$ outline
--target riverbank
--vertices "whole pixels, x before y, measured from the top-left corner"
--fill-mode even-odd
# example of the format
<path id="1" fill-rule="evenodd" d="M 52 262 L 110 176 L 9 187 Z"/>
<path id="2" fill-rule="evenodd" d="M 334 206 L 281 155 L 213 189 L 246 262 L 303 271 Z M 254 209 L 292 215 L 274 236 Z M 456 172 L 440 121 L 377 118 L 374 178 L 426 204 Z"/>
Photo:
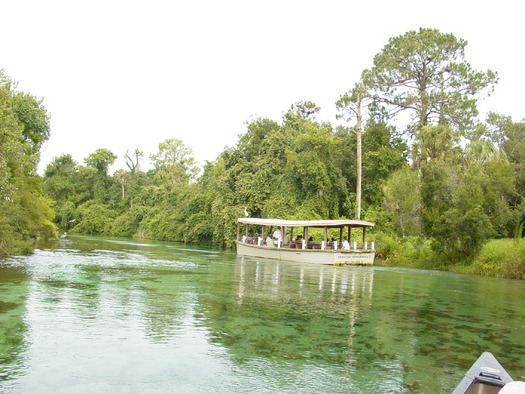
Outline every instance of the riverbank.
<path id="1" fill-rule="evenodd" d="M 483 247 L 480 253 L 470 264 L 454 266 L 452 271 L 457 272 L 513 279 L 525 279 L 525 243 L 523 240 L 502 239 L 498 240 L 491 240 Z"/>
<path id="2" fill-rule="evenodd" d="M 376 242 L 379 246 L 378 257 L 378 265 L 411 268 L 440 270 L 468 274 L 496 277 L 501 278 L 525 280 L 525 239 L 497 239 L 488 241 L 482 248 L 479 254 L 470 261 L 466 261 L 455 263 L 444 261 L 431 250 L 430 241 L 415 237 L 408 237 L 401 240 L 392 238 L 388 236 L 380 236 L 381 239 Z"/>

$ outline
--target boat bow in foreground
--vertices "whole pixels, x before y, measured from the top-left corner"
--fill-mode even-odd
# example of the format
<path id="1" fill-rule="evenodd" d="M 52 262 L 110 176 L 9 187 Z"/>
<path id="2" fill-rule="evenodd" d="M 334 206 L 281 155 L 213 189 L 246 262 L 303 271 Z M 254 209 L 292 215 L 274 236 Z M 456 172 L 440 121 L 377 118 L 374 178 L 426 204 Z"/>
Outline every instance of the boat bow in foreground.
<path id="1" fill-rule="evenodd" d="M 523 382 L 514 382 L 510 375 L 504 369 L 490 352 L 484 352 L 477 360 L 468 371 L 462 380 L 452 394 L 482 394 L 505 393 L 524 393 L 523 388 Z M 508 385 L 506 389 L 503 387 L 512 382 L 512 384 Z M 521 384 L 521 389 L 517 386 Z"/>

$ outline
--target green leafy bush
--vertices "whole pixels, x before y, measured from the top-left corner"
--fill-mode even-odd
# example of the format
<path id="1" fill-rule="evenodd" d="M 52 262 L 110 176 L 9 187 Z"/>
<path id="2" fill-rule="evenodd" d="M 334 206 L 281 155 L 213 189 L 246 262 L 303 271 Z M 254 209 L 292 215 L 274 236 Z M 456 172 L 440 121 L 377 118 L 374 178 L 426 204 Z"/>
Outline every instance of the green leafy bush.
<path id="1" fill-rule="evenodd" d="M 463 267 L 462 271 L 468 273 L 506 278 L 515 279 L 525 279 L 525 242 L 522 240 L 514 241 L 510 239 L 501 239 L 499 240 L 493 240 L 487 243 L 482 249 L 480 253 L 474 260 L 470 266 Z"/>
<path id="2" fill-rule="evenodd" d="M 87 234 L 111 234 L 111 226 L 114 220 L 117 216 L 117 212 L 110 209 L 105 205 L 96 203 L 92 201 L 85 203 L 78 207 L 76 216 L 80 219 L 73 229 L 76 232 Z"/>

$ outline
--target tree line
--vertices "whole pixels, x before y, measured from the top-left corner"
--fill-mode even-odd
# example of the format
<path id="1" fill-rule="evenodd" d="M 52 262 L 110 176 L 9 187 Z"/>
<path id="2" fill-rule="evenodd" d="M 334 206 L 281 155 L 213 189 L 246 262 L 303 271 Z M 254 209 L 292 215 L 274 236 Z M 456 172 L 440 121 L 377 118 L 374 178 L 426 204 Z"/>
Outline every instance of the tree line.
<path id="1" fill-rule="evenodd" d="M 0 68 L 0 256 L 18 253 L 27 253 L 32 252 L 36 238 L 47 238 L 56 235 L 55 226 L 53 220 L 52 201 L 44 195 L 42 187 L 42 178 L 38 175 L 36 170 L 40 157 L 40 150 L 50 134 L 49 123 L 49 116 L 41 101 L 30 94 L 18 91 L 16 85 Z"/>
<path id="2" fill-rule="evenodd" d="M 360 218 L 375 222 L 378 254 L 388 260 L 395 245 L 409 245 L 415 259 L 421 258 L 422 249 L 447 262 L 465 261 L 473 257 L 488 239 L 508 237 L 516 232 L 524 216 L 525 170 L 525 122 L 513 122 L 510 117 L 493 113 L 482 121 L 477 118 L 477 100 L 492 91 L 497 81 L 497 73 L 476 71 L 464 58 L 465 41 L 433 29 L 421 29 L 392 38 L 375 57 L 371 68 L 363 71 L 361 78 L 335 102 L 342 124 L 317 121 L 320 107 L 309 101 L 294 103 L 280 120 L 258 118 L 250 121 L 234 147 L 227 148 L 215 159 L 198 169 L 191 149 L 175 138 L 160 142 L 157 153 L 150 156 L 151 170 L 144 171 L 145 154 L 139 149 L 125 151 L 126 168 L 109 175 L 109 169 L 118 156 L 104 148 L 98 149 L 79 164 L 68 153 L 53 159 L 40 179 L 30 167 L 24 176 L 43 211 L 32 231 L 25 234 L 26 239 L 52 235 L 49 212 L 54 211 L 54 222 L 61 231 L 146 238 L 213 245 L 228 248 L 234 247 L 237 217 L 243 216 L 245 206 L 251 216 L 293 219 L 315 219 Z M 30 127 L 24 132 L 22 117 L 13 109 L 13 140 L 28 147 L 22 156 L 13 152 L 13 162 L 29 156 L 38 159 L 39 144 L 49 136 L 49 130 L 30 133 Z M 9 174 L 0 174 L 0 195 L 13 178 L 16 165 L 12 165 Z M 33 98 L 32 109 L 47 121 L 45 109 Z M 6 96 L 13 107 L 17 93 L 7 88 Z M 0 204 L 8 205 L 14 202 L 3 198 Z M 33 141 L 34 136 L 40 136 L 41 142 Z M 4 158 L 4 141 L 0 147 Z M 10 84 L 4 81 L 3 90 Z M 400 119 L 409 119 L 402 125 Z"/>

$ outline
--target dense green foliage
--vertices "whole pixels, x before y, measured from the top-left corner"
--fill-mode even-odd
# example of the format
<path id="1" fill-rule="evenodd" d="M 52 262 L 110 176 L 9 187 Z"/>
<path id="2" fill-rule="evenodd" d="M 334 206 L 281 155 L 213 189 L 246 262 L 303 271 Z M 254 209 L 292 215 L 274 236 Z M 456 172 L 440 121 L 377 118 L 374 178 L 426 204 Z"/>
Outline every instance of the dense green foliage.
<path id="1" fill-rule="evenodd" d="M 16 91 L 14 83 L 0 69 L 0 228 L 0 256 L 30 252 L 37 238 L 47 238 L 55 235 L 55 228 L 52 222 L 53 218 L 53 213 L 51 209 L 51 201 L 44 197 L 42 191 L 42 181 L 36 172 L 41 145 L 49 138 L 49 117 L 41 102 L 29 94 Z"/>
<path id="2" fill-rule="evenodd" d="M 56 224 L 64 231 L 137 237 L 205 243 L 228 247 L 233 246 L 237 217 L 242 216 L 245 206 L 253 215 L 292 218 L 337 218 L 353 214 L 348 191 L 356 181 L 351 169 L 355 139 L 349 131 L 340 129 L 335 132 L 330 124 L 320 124 L 314 120 L 318 109 L 308 112 L 305 103 L 298 103 L 286 113 L 281 123 L 266 119 L 257 119 L 248 124 L 246 133 L 241 136 L 236 147 L 226 149 L 215 162 L 207 164 L 198 178 L 191 150 L 178 140 L 172 139 L 159 143 L 159 153 L 151 156 L 153 168 L 146 173 L 140 170 L 140 165 L 130 167 L 129 171 L 118 170 L 111 177 L 106 168 L 116 156 L 100 148 L 80 165 L 67 154 L 56 158 L 46 167 L 44 181 L 46 193 L 56 202 Z M 370 183 L 374 185 L 365 195 L 365 208 L 381 202 L 380 185 L 394 171 L 405 165 L 404 153 L 407 147 L 401 142 L 390 138 L 390 129 L 384 125 L 375 124 L 370 127 L 364 142 L 367 155 L 377 155 L 376 163 L 384 162 L 378 171 L 366 166 Z M 388 162 L 381 153 L 386 151 L 390 154 Z"/>
<path id="3" fill-rule="evenodd" d="M 54 201 L 55 223 L 61 231 L 147 238 L 234 247 L 237 220 L 247 208 L 251 216 L 296 219 L 332 219 L 355 216 L 358 211 L 363 219 L 376 222 L 376 230 L 371 235 L 377 243 L 379 257 L 389 264 L 416 265 L 435 268 L 473 261 L 491 238 L 509 238 L 525 220 L 525 124 L 502 115 L 490 114 L 485 124 L 476 119 L 477 96 L 484 91 L 490 91 L 497 78 L 495 72 L 477 72 L 462 58 L 466 42 L 436 30 L 422 29 L 392 39 L 374 59 L 374 68 L 364 71 L 359 86 L 362 101 L 356 100 L 355 89 L 344 94 L 336 104 L 348 123 L 338 126 L 316 120 L 320 108 L 308 101 L 293 104 L 280 120 L 257 118 L 247 123 L 235 146 L 227 148 L 213 161 L 198 169 L 191 149 L 175 138 L 160 142 L 157 153 L 151 155 L 149 166 L 139 148 L 124 153 L 127 168 L 109 174 L 117 155 L 106 149 L 99 149 L 79 164 L 68 153 L 56 158 L 44 170 L 44 191 Z M 38 177 L 34 176 L 35 156 L 49 133 L 43 106 L 31 96 L 12 93 L 4 82 L 5 100 L 0 125 L 10 132 L 9 143 L 2 142 L 3 157 L 19 163 L 0 177 L 0 189 L 9 199 L 15 188 L 10 179 L 32 180 L 33 194 L 44 213 L 45 201 L 38 193 Z M 406 129 L 396 125 L 393 115 L 401 111 L 412 111 L 412 120 Z M 360 173 L 362 177 L 362 191 L 356 196 Z M 23 176 L 13 172 L 19 168 L 27 168 Z M 362 168 L 358 171 L 358 156 L 361 149 Z M 23 148 L 27 155 L 18 155 Z M 0 204 L 11 202 L 4 198 Z"/>
<path id="4" fill-rule="evenodd" d="M 70 228 L 83 233 L 129 236 L 212 244 L 224 247 L 233 247 L 236 218 L 243 215 L 244 206 L 254 216 L 310 219 L 352 217 L 354 211 L 352 191 L 355 185 L 355 133 L 341 127 L 334 131 L 330 124 L 316 122 L 313 114 L 306 115 L 297 109 L 300 103 L 284 115 L 282 122 L 259 118 L 250 122 L 235 147 L 226 149 L 214 162 L 208 162 L 199 177 L 195 177 L 195 168 L 191 150 L 175 139 L 160 144 L 154 168 L 146 173 L 140 170 L 118 171 L 111 176 L 105 170 L 99 171 L 89 159 L 84 166 L 75 163 L 68 154 L 57 158 L 45 170 L 45 190 L 57 203 L 57 222 L 64 231 Z M 467 260 L 478 253 L 488 239 L 505 237 L 512 233 L 523 214 L 522 196 L 517 193 L 517 168 L 500 149 L 489 141 L 489 127 L 481 127 L 477 139 L 462 145 L 451 137 L 453 133 L 446 126 L 427 126 L 419 134 L 418 142 L 422 160 L 418 170 L 410 166 L 406 156 L 407 144 L 396 136 L 394 127 L 372 120 L 366 124 L 363 142 L 364 218 L 376 222 L 382 234 L 375 234 L 381 256 L 387 261 L 402 259 L 455 262 Z M 507 145 L 511 147 L 513 136 L 501 129 Z M 511 131 L 518 126 L 511 122 Z M 166 155 L 168 145 L 172 153 Z"/>
<path id="5" fill-rule="evenodd" d="M 488 241 L 482 248 L 479 254 L 467 265 L 463 264 L 451 266 L 450 269 L 457 272 L 479 275 L 490 276 L 513 279 L 525 279 L 525 244 L 523 240 L 501 239 Z"/>

